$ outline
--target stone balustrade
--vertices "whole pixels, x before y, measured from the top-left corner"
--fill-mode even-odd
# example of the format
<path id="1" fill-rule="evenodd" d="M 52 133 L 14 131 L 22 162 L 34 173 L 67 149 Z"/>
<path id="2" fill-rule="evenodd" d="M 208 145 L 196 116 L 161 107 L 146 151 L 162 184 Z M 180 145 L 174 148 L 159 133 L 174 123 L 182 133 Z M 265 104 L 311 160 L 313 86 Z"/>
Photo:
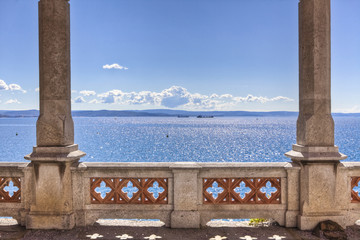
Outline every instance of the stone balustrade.
<path id="1" fill-rule="evenodd" d="M 293 163 L 102 163 L 79 163 L 80 158 L 85 155 L 74 142 L 74 128 L 71 114 L 70 19 L 70 7 L 69 0 L 39 0 L 39 57 L 40 115 L 37 122 L 37 143 L 31 154 L 24 157 L 32 162 L 27 165 L 15 163 L 2 163 L 0 173 L 0 215 L 12 216 L 29 229 L 70 229 L 76 226 L 88 225 L 100 218 L 153 218 L 160 219 L 173 228 L 197 228 L 214 218 L 250 218 L 255 217 L 274 218 L 279 224 L 304 230 L 310 229 L 323 220 L 332 220 L 343 226 L 352 225 L 359 216 L 360 196 L 359 197 L 360 163 L 339 163 L 347 157 L 338 151 L 338 147 L 334 145 L 334 124 L 331 114 L 331 23 L 330 0 L 299 0 L 299 114 L 297 122 L 297 141 L 286 155 Z"/>
<path id="2" fill-rule="evenodd" d="M 284 227 L 297 227 L 300 209 L 304 203 L 300 203 L 300 173 L 302 166 L 295 163 L 196 163 L 189 162 L 163 163 L 95 163 L 85 162 L 71 168 L 73 205 L 68 207 L 74 210 L 74 225 L 79 226 L 91 225 L 99 219 L 159 219 L 172 228 L 198 228 L 205 225 L 213 219 L 272 218 Z M 34 164 L 20 163 L 0 163 L 0 216 L 10 216 L 17 220 L 19 224 L 27 226 L 32 219 L 27 217 L 30 213 L 33 195 L 32 191 L 35 181 L 33 172 Z M 339 163 L 336 169 L 336 190 L 334 202 L 338 205 L 341 212 L 338 219 L 338 223 L 345 226 L 354 224 L 360 215 L 360 163 L 350 162 Z"/>

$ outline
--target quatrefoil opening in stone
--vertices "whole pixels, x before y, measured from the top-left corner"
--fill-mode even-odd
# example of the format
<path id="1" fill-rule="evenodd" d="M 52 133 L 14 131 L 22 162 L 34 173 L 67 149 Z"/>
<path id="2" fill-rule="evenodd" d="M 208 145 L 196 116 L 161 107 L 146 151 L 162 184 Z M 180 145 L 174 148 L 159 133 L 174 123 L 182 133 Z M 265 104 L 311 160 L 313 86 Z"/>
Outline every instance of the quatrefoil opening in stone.
<path id="1" fill-rule="evenodd" d="M 152 178 L 91 178 L 90 193 L 91 199 L 91 203 L 98 204 L 167 204 L 168 198 L 167 196 L 168 192 L 167 179 L 160 178 L 156 179 Z"/>
<path id="2" fill-rule="evenodd" d="M 101 198 L 104 199 L 108 193 L 109 193 L 113 190 L 109 187 L 107 187 L 105 182 L 103 180 L 100 184 L 100 186 L 95 188 L 95 192 L 100 194 Z"/>
<path id="3" fill-rule="evenodd" d="M 360 177 L 352 177 L 351 182 L 351 202 L 354 203 L 359 203 L 360 201 Z"/>
<path id="4" fill-rule="evenodd" d="M 249 193 L 253 190 L 249 187 L 247 187 L 244 181 L 241 181 L 238 188 L 237 186 L 234 190 L 235 192 L 239 194 L 240 198 L 243 199 L 247 196 L 245 195 Z"/>
<path id="5" fill-rule="evenodd" d="M 130 181 L 128 182 L 126 187 L 123 187 L 121 191 L 126 194 L 129 199 L 133 198 L 134 193 L 136 193 L 140 190 L 136 187 L 135 187 L 132 181 Z"/>
<path id="6" fill-rule="evenodd" d="M 270 181 L 267 181 L 265 187 L 260 188 L 260 191 L 263 193 L 265 193 L 266 198 L 270 199 L 273 193 L 275 193 L 279 190 L 277 188 L 273 187 Z"/>
<path id="7" fill-rule="evenodd" d="M 225 190 L 221 187 L 219 187 L 219 185 L 217 181 L 214 181 L 212 185 L 212 187 L 207 188 L 206 191 L 211 194 L 212 194 L 213 198 L 216 199 L 217 199 L 219 194 L 223 192 Z"/>
<path id="8" fill-rule="evenodd" d="M 351 189 L 355 192 L 356 192 L 359 197 L 360 197 L 360 178 L 357 182 L 357 184 Z"/>
<path id="9" fill-rule="evenodd" d="M 4 191 L 7 192 L 8 192 L 9 196 L 12 197 L 13 197 L 14 193 L 19 191 L 19 189 L 16 185 L 15 187 L 14 184 L 12 180 L 10 180 L 9 183 L 9 185 L 4 187 Z"/>
<path id="10" fill-rule="evenodd" d="M 164 192 L 165 191 L 164 188 L 161 187 L 157 181 L 154 181 L 153 186 L 148 188 L 148 192 L 151 193 L 152 193 L 153 197 L 156 199 L 158 199 L 160 194 Z"/>

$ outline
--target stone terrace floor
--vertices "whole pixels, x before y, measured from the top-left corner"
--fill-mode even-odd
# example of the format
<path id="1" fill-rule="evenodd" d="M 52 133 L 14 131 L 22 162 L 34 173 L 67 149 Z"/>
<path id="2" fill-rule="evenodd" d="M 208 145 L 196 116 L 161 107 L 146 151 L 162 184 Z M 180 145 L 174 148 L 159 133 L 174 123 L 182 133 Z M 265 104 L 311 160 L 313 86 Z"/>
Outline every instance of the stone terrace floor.
<path id="1" fill-rule="evenodd" d="M 69 231 L 59 230 L 28 230 L 17 225 L 0 226 L 0 239 L 4 239 L 49 240 L 96 239 L 100 240 L 111 239 L 125 239 L 138 240 L 142 239 L 149 240 L 223 240 L 250 240 L 254 239 L 259 240 L 265 240 L 304 239 L 308 240 L 317 239 L 327 239 L 314 236 L 310 231 L 303 231 L 293 228 L 286 228 L 277 226 L 261 227 L 208 227 L 200 229 L 172 229 L 164 227 L 145 227 L 105 226 L 97 224 L 93 226 L 81 227 Z M 347 239 L 360 240 L 360 226 L 351 226 L 346 229 Z"/>

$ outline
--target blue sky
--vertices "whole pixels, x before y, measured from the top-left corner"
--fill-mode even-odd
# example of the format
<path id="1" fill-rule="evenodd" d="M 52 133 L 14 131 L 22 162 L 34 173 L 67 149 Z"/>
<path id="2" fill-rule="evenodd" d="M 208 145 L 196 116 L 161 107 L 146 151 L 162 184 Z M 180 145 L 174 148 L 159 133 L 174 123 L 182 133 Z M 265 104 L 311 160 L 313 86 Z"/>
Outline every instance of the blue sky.
<path id="1" fill-rule="evenodd" d="M 266 111 L 283 110 L 298 111 L 298 0 L 100 0 L 71 0 L 71 20 L 72 106 L 73 110 L 86 109 L 141 109 L 162 108 L 196 110 L 239 110 Z M 31 109 L 38 108 L 38 36 L 37 0 L 0 0 L 0 109 Z M 332 0 L 332 112 L 360 112 L 360 0 Z"/>

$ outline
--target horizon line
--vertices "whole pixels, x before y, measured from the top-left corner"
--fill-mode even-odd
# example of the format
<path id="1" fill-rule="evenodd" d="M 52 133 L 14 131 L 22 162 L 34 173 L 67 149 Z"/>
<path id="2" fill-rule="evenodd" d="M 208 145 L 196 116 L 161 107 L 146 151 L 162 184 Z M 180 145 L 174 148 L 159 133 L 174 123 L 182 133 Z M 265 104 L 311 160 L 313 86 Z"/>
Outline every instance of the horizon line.
<path id="1" fill-rule="evenodd" d="M 155 110 L 176 111 L 195 112 L 246 112 L 254 113 L 265 112 L 265 113 L 278 112 L 298 113 L 300 112 L 298 111 L 276 110 L 262 111 L 241 110 L 192 110 L 172 109 L 163 109 L 159 108 L 161 109 L 125 109 L 119 110 L 107 109 L 87 110 L 71 110 L 72 112 L 75 111 L 157 111 Z M 38 109 L 14 109 L 10 110 L 4 109 L 0 109 L 0 111 L 41 111 Z M 338 114 L 360 114 L 360 112 L 331 112 L 333 115 L 333 113 Z"/>

